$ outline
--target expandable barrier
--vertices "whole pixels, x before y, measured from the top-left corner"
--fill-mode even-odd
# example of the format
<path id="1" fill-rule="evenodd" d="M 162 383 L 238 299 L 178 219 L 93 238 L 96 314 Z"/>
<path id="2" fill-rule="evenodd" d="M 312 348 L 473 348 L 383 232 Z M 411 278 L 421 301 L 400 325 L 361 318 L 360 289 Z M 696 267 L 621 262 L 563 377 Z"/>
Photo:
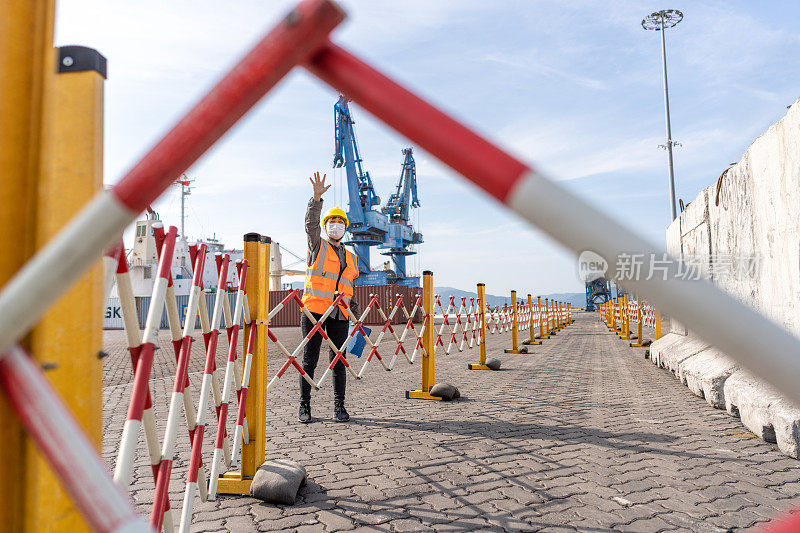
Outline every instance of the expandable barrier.
<path id="1" fill-rule="evenodd" d="M 97 193 L 94 199 L 43 247 L 3 286 L 0 296 L 0 365 L 18 379 L 27 354 L 15 344 L 39 321 L 47 309 L 95 262 L 130 223 L 296 65 L 303 65 L 316 75 L 563 244 L 576 255 L 591 249 L 605 259 L 611 277 L 618 275 L 615 258 L 623 254 L 656 254 L 658 249 L 592 206 L 493 145 L 329 40 L 329 32 L 343 20 L 345 14 L 331 0 L 304 0 L 270 32 L 111 189 Z M 694 329 L 703 338 L 795 400 L 800 401 L 796 380 L 800 373 L 800 344 L 795 336 L 708 282 L 681 279 L 677 261 L 664 267 L 664 276 L 628 281 L 631 288 Z M 12 79 L 14 97 L 28 89 L 37 103 L 43 89 L 28 86 L 45 71 L 41 58 L 50 53 L 53 8 L 30 7 L 30 12 L 14 4 L 20 28 L 36 28 L 34 46 L 21 46 L 9 68 L 29 73 Z M 27 133 L 10 172 L 14 184 L 39 169 L 30 162 L 38 158 L 39 131 L 28 131 L 41 118 L 41 109 L 27 100 L 13 119 Z M 54 395 L 42 394 L 35 412 L 55 415 L 65 428 L 73 424 Z M 115 521 L 105 521 L 84 506 L 81 512 L 100 530 L 111 530 L 128 523 L 130 508 L 127 504 Z M 38 443 L 43 451 L 60 445 L 61 454 L 76 453 L 79 439 L 59 441 L 51 434 Z M 16 403 L 12 406 L 30 435 L 37 437 L 25 419 L 32 414 Z M 58 470 L 57 458 L 47 455 L 65 486 L 70 487 L 68 473 Z M 426 329 L 423 345 L 429 353 L 433 351 L 433 327 Z M 93 491 L 95 507 L 117 491 Z M 88 461 L 98 461 L 89 446 L 78 454 Z M 9 398 L 14 394 L 14 379 L 2 381 Z M 260 334 L 267 317 L 259 317 L 257 343 L 265 342 Z M 26 70 L 23 64 L 34 52 L 34 66 Z M 19 218 L 24 226 L 31 219 L 24 212 Z M 11 35 L 28 43 L 30 36 Z M 422 303 L 431 312 L 433 301 Z M 79 504 L 82 495 L 70 493 Z M 184 390 L 176 378 L 176 389 Z M 26 244 L 14 249 L 30 249 Z"/>
<path id="2" fill-rule="evenodd" d="M 630 327 L 631 321 L 637 325 L 637 343 L 630 343 L 630 347 L 642 347 L 643 335 L 643 327 L 648 327 L 655 330 L 654 340 L 661 338 L 661 315 L 652 304 L 643 301 L 637 295 L 632 301 L 629 296 L 625 295 L 596 305 L 599 312 L 599 319 L 606 324 L 610 331 L 617 333 L 621 339 L 630 339 L 631 332 Z"/>
<path id="3" fill-rule="evenodd" d="M 179 531 L 189 531 L 193 506 L 197 493 L 202 500 L 215 499 L 218 492 L 243 493 L 236 482 L 255 475 L 254 461 L 238 472 L 220 474 L 221 465 L 228 468 L 239 466 L 241 455 L 259 455 L 247 447 L 257 446 L 252 434 L 261 439 L 259 467 L 263 459 L 263 416 L 253 429 L 247 423 L 248 392 L 254 355 L 264 357 L 264 344 L 257 352 L 258 328 L 251 314 L 254 304 L 263 303 L 266 286 L 256 276 L 268 272 L 269 239 L 253 233 L 245 236 L 245 259 L 231 266 L 229 254 L 216 254 L 215 259 L 219 280 L 211 316 L 205 302 L 202 281 L 206 252 L 205 244 L 189 246 L 191 268 L 193 275 L 188 307 L 182 325 L 170 272 L 177 230 L 174 226 L 165 233 L 162 224 L 156 223 L 153 228 L 159 258 L 158 271 L 144 332 L 140 334 L 127 261 L 122 246 L 116 246 L 106 254 L 106 295 L 114 279 L 117 284 L 125 332 L 134 372 L 134 378 L 114 472 L 114 481 L 122 487 L 130 484 L 140 429 L 144 429 L 145 441 L 154 478 L 155 491 L 149 526 L 156 530 L 173 531 L 175 523 L 167 493 L 170 481 L 180 418 L 184 417 L 190 444 L 189 468 L 185 486 Z M 162 445 L 157 434 L 150 387 L 150 375 L 161 315 L 166 307 L 176 365 L 174 382 Z M 204 369 L 196 406 L 187 370 L 198 318 L 206 353 Z M 214 450 L 210 463 L 203 463 L 202 448 L 208 422 L 206 418 L 212 401 L 216 415 Z M 227 337 L 225 343 L 226 362 L 221 388 L 216 359 L 219 337 L 223 328 Z M 237 268 L 239 286 L 231 289 L 237 295 L 232 310 L 225 282 L 230 268 Z M 248 276 L 252 262 L 256 264 L 255 285 L 260 285 L 255 302 L 249 302 L 247 287 L 254 285 Z M 237 346 L 241 327 L 246 330 L 243 341 L 244 359 L 239 365 Z M 235 421 L 232 443 L 225 428 L 230 411 Z M 263 403 L 263 394 L 257 394 L 258 398 L 249 404 Z"/>
<path id="4" fill-rule="evenodd" d="M 516 291 L 511 291 L 511 299 L 513 303 L 509 306 L 512 335 L 512 347 L 505 350 L 505 353 L 529 353 L 528 347 L 519 348 L 518 332 L 528 331 L 529 338 L 521 343 L 527 345 L 538 345 L 552 333 L 572 323 L 571 312 L 571 305 L 567 303 L 546 300 L 543 307 L 541 303 L 541 297 L 537 297 L 537 304 L 533 303 L 531 294 L 527 294 L 527 303 L 517 300 Z M 537 324 L 539 328 L 539 336 L 535 332 Z M 548 331 L 545 335 L 545 326 Z"/>

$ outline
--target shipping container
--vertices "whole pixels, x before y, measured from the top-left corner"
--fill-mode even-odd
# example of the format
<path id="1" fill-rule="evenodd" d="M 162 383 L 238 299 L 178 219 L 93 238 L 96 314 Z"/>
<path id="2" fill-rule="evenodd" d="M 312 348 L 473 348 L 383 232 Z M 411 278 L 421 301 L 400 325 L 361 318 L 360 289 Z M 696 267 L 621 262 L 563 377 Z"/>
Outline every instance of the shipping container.
<path id="1" fill-rule="evenodd" d="M 122 318 L 121 310 L 118 298 L 109 298 L 105 310 L 103 324 L 103 329 L 122 329 L 124 326 Z M 149 310 L 151 297 L 135 297 L 135 301 L 137 310 L 137 317 L 140 329 L 144 329 Z M 184 322 L 188 305 L 189 295 L 178 295 L 176 299 L 181 325 Z M 213 307 L 216 296 L 216 293 L 208 292 L 204 294 L 209 314 L 213 314 Z M 160 325 L 161 330 L 169 328 L 165 305 L 162 311 Z M 232 309 L 235 304 L 236 292 L 227 294 Z M 195 328 L 199 330 L 201 324 L 198 317 L 195 323 Z"/>
<path id="2" fill-rule="evenodd" d="M 354 297 L 362 309 L 370 302 L 370 295 L 374 294 L 378 296 L 378 301 L 387 318 L 399 295 L 403 295 L 403 303 L 410 314 L 417 296 L 421 292 L 420 288 L 395 285 L 369 285 L 356 287 Z M 296 300 L 292 300 L 271 319 L 270 325 L 275 327 L 300 326 L 300 310 Z M 123 329 L 123 322 L 118 298 L 109 298 L 105 309 L 103 325 L 104 329 Z M 135 297 L 139 327 L 143 330 L 147 318 L 151 297 Z M 269 291 L 270 309 L 274 308 L 289 294 L 290 290 Z M 181 323 L 184 323 L 189 295 L 176 296 Z M 378 310 L 372 309 L 364 323 L 370 325 L 384 325 Z M 204 293 L 209 314 L 213 314 L 213 308 L 216 293 Z M 399 309 L 393 318 L 392 324 L 404 323 L 406 318 Z M 163 308 L 160 329 L 168 329 L 167 311 Z M 236 292 L 228 294 L 231 310 L 235 304 Z M 421 309 L 415 318 L 415 323 L 421 322 L 422 314 Z M 198 318 L 195 324 L 196 329 L 200 329 L 200 323 Z"/>
<path id="3" fill-rule="evenodd" d="M 378 296 L 378 302 L 386 315 L 388 316 L 399 295 L 403 295 L 403 302 L 407 310 L 411 312 L 417 295 L 421 293 L 421 288 L 396 285 L 366 285 L 355 287 L 354 297 L 362 309 L 370 302 L 370 295 L 374 294 Z M 300 309 L 296 301 L 292 300 L 279 312 L 271 319 L 270 325 L 276 327 L 300 325 Z M 270 291 L 270 308 L 277 306 L 291 291 L 286 289 L 279 291 Z M 376 309 L 372 309 L 364 322 L 369 325 L 380 325 L 384 323 Z M 399 309 L 393 318 L 392 324 L 399 324 L 406 322 L 405 315 Z M 416 323 L 421 322 L 422 314 L 421 309 L 415 318 Z"/>

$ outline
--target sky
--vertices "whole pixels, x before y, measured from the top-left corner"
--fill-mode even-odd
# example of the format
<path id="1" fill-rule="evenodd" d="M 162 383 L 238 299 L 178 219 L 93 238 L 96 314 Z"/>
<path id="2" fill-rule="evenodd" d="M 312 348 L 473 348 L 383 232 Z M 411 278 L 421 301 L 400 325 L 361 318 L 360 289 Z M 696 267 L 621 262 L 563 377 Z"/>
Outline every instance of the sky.
<path id="1" fill-rule="evenodd" d="M 497 144 L 535 167 L 662 248 L 670 218 L 666 166 L 664 110 L 659 33 L 641 29 L 641 18 L 661 8 L 681 9 L 685 20 L 666 32 L 673 139 L 681 143 L 675 150 L 676 195 L 687 203 L 744 154 L 750 143 L 776 121 L 800 95 L 800 34 L 793 23 L 800 18 L 800 2 L 701 1 L 665 4 L 647 1 L 482 1 L 341 1 L 348 15 L 332 39 Z M 59 0 L 56 17 L 56 46 L 78 44 L 95 48 L 108 58 L 105 104 L 104 182 L 112 185 L 296 2 L 292 1 L 176 1 Z M 306 248 L 302 217 L 312 190 L 307 178 L 316 170 L 334 177 L 337 186 L 325 195 L 326 207 L 347 203 L 343 171 L 331 169 L 334 146 L 333 107 L 338 93 L 298 67 L 187 172 L 195 187 L 189 199 L 186 233 L 191 239 L 215 235 L 228 246 L 241 248 L 242 235 L 256 230 L 302 256 Z M 492 294 L 583 292 L 574 257 L 548 236 L 536 230 L 418 147 L 414 148 L 421 205 L 413 219 L 425 240 L 410 268 L 433 270 L 436 285 L 470 290 L 481 281 Z M 357 105 L 351 104 L 361 156 L 380 196 L 387 200 L 400 174 L 403 148 L 413 145 Z M 180 226 L 180 195 L 174 186 L 152 206 L 167 224 Z M 373 267 L 384 258 L 373 252 Z"/>

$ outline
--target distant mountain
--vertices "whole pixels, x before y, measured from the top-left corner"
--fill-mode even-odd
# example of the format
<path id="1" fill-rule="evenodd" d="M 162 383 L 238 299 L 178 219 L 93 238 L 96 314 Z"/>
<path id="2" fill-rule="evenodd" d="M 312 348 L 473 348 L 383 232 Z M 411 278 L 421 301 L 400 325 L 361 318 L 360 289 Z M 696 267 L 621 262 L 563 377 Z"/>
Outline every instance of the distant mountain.
<path id="1" fill-rule="evenodd" d="M 585 293 L 551 293 L 553 294 L 533 295 L 534 302 L 537 296 L 541 296 L 543 301 L 546 298 L 563 302 L 571 303 L 573 308 L 585 307 Z M 434 293 L 442 295 L 444 297 L 455 296 L 458 304 L 461 297 L 477 297 L 476 292 L 465 291 L 451 287 L 434 287 Z M 489 305 L 494 306 L 510 303 L 510 295 L 498 295 L 486 294 L 486 300 Z M 292 282 L 292 288 L 302 289 L 304 285 L 303 282 Z M 527 297 L 527 293 L 523 294 L 518 294 L 518 298 L 524 301 Z M 443 305 L 447 306 L 447 301 L 443 300 Z"/>
<path id="2" fill-rule="evenodd" d="M 581 293 L 551 293 L 553 294 L 532 295 L 535 302 L 537 296 L 541 296 L 543 301 L 546 298 L 563 302 L 570 303 L 573 308 L 581 307 L 585 307 L 585 294 Z M 434 287 L 434 292 L 443 296 L 456 296 L 457 303 L 461 297 L 477 297 L 476 292 L 465 291 L 451 287 Z M 501 296 L 499 295 L 486 294 L 486 300 L 489 305 L 494 306 L 511 303 L 510 294 Z M 523 294 L 518 294 L 518 298 L 523 301 L 527 299 L 527 293 Z M 446 301 L 442 303 L 446 306 Z"/>

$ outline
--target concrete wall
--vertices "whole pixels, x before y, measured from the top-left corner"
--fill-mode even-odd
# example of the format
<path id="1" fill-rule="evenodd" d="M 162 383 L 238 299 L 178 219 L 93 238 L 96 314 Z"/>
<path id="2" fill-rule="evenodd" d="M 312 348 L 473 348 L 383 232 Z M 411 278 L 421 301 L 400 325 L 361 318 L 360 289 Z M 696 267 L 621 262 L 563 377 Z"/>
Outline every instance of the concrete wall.
<path id="1" fill-rule="evenodd" d="M 723 176 L 717 204 L 717 182 L 702 190 L 667 230 L 667 249 L 672 255 L 698 258 L 703 271 L 720 287 L 800 337 L 800 99 L 789 108 L 784 117 L 753 142 L 740 161 L 731 167 Z M 740 368 L 723 354 L 712 347 L 704 346 L 691 336 L 691 325 L 673 324 L 669 334 L 655 343 L 651 349 L 654 363 L 669 369 L 696 394 L 705 397 L 710 404 L 742 418 L 743 423 L 757 435 L 777 443 L 785 453 L 797 457 L 800 449 L 800 408 L 789 403 L 768 386 Z M 758 257 L 758 272 L 752 276 L 736 270 L 742 267 L 739 258 Z"/>

